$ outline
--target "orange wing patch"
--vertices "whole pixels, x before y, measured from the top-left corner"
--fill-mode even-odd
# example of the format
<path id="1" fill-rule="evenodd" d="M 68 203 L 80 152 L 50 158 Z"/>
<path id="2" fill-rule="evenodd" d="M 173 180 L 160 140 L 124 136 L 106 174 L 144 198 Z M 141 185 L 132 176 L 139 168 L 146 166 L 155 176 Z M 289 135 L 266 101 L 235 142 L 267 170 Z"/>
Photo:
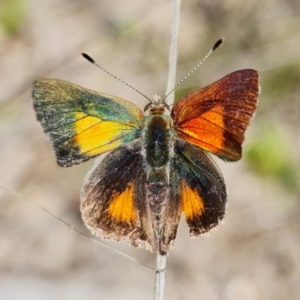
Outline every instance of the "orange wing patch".
<path id="1" fill-rule="evenodd" d="M 185 214 L 186 219 L 192 219 L 200 215 L 204 212 L 204 203 L 202 199 L 198 193 L 190 188 L 184 180 L 183 179 L 181 184 L 182 204 L 182 210 Z"/>
<path id="2" fill-rule="evenodd" d="M 222 114 L 222 106 L 218 106 L 204 113 L 197 118 L 192 119 L 181 125 L 179 131 L 186 134 L 185 139 L 190 142 L 208 151 L 215 153 L 219 152 L 224 146 L 224 120 Z"/>
<path id="3" fill-rule="evenodd" d="M 108 209 L 108 213 L 111 217 L 120 222 L 135 222 L 137 218 L 136 212 L 134 204 L 134 188 L 132 183 L 130 183 L 126 189 L 120 194 L 116 196 L 110 204 Z"/>
<path id="4" fill-rule="evenodd" d="M 75 142 L 79 147 L 81 152 L 87 155 L 92 156 L 98 155 L 115 148 L 121 145 L 122 141 L 122 136 L 126 134 L 127 132 L 132 130 L 132 126 L 127 125 L 116 122 L 110 121 L 103 121 L 96 117 L 90 116 L 79 111 L 76 115 L 75 129 L 76 133 Z"/>

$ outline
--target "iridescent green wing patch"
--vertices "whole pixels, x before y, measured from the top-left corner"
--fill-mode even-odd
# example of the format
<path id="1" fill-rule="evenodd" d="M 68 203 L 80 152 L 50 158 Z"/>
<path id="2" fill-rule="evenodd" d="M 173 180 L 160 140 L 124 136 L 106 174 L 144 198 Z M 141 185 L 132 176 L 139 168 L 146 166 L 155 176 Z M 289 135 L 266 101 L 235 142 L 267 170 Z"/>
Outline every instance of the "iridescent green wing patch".
<path id="1" fill-rule="evenodd" d="M 32 98 L 37 119 L 43 128 L 53 146 L 56 156 L 58 165 L 66 167 L 78 164 L 98 155 L 116 148 L 122 144 L 130 141 L 136 138 L 139 134 L 143 113 L 137 106 L 128 101 L 109 95 L 89 90 L 65 81 L 53 79 L 41 79 L 34 82 Z"/>

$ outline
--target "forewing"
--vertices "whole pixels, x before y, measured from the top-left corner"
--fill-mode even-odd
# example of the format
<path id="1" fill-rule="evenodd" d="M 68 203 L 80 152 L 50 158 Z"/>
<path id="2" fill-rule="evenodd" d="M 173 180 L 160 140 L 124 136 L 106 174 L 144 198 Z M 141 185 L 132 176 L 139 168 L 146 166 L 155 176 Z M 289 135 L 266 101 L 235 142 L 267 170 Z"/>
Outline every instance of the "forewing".
<path id="1" fill-rule="evenodd" d="M 39 121 L 53 146 L 56 156 L 58 165 L 66 167 L 78 164 L 100 154 L 113 149 L 125 142 L 133 140 L 138 133 L 143 115 L 142 111 L 136 106 L 130 102 L 113 96 L 92 91 L 62 80 L 50 79 L 41 79 L 34 82 L 32 95 L 34 107 L 38 121 Z"/>
<path id="2" fill-rule="evenodd" d="M 145 204 L 146 206 L 146 173 L 143 158 L 140 152 L 141 146 L 137 143 L 133 142 L 116 149 L 107 155 L 88 175 L 83 186 L 81 198 L 81 210 L 83 219 L 87 227 L 94 233 L 105 239 L 117 241 L 122 241 L 151 250 L 153 250 L 146 231 L 152 230 L 151 226 L 147 226 L 143 225 L 143 215 L 146 211 Z"/>
<path id="3" fill-rule="evenodd" d="M 222 174 L 219 172 L 211 158 L 201 149 L 193 145 L 182 140 L 177 140 L 174 147 L 175 154 L 171 161 L 171 174 L 173 174 L 173 178 L 177 178 L 172 184 L 171 189 L 181 196 L 181 210 L 184 214 L 189 227 L 191 236 L 197 236 L 208 231 L 217 225 L 223 218 L 225 214 L 225 208 L 227 199 L 226 188 Z"/>
<path id="4" fill-rule="evenodd" d="M 242 145 L 245 131 L 256 110 L 259 91 L 259 82 L 258 73 L 254 70 L 246 69 L 234 72 L 214 83 L 181 99 L 174 106 L 171 113 L 177 135 L 185 140 L 206 150 L 216 155 L 225 160 L 232 161 L 240 160 L 242 153 Z"/>

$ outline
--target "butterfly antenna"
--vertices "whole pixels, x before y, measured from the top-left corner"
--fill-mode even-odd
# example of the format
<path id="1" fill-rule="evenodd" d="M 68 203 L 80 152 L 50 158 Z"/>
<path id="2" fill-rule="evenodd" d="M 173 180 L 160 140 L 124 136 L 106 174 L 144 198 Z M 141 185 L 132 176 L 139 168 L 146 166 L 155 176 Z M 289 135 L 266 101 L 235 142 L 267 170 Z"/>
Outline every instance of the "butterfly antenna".
<path id="1" fill-rule="evenodd" d="M 191 71 L 175 85 L 175 87 L 166 95 L 165 99 L 176 89 L 190 76 L 194 73 L 194 71 L 198 69 L 214 51 L 223 43 L 224 39 L 222 38 L 223 39 L 219 39 L 209 51 L 206 55 Z"/>
<path id="2" fill-rule="evenodd" d="M 82 56 L 94 65 L 101 69 L 103 71 L 107 74 L 120 82 L 124 84 L 138 93 L 148 100 L 151 104 L 153 102 L 144 94 L 126 82 L 114 75 L 105 69 L 95 61 L 88 55 L 84 53 L 82 53 Z"/>

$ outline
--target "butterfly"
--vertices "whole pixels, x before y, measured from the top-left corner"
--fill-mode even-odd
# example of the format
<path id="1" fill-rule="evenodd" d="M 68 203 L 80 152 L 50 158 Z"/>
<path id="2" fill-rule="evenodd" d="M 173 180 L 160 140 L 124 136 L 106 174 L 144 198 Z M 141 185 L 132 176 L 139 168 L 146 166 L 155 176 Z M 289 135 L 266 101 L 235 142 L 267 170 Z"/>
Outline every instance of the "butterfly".
<path id="1" fill-rule="evenodd" d="M 244 69 L 232 73 L 215 82 L 180 99 L 171 109 L 161 98 L 156 97 L 145 107 L 144 112 L 133 103 L 117 97 L 89 90 L 65 81 L 54 79 L 40 79 L 34 82 L 32 95 L 34 108 L 37 118 L 52 145 L 59 166 L 68 167 L 76 165 L 109 151 L 111 152 L 88 173 L 83 186 L 81 196 L 81 210 L 83 219 L 87 227 L 95 234 L 105 239 L 126 242 L 146 249 L 152 252 L 166 254 L 174 244 L 180 216 L 184 214 L 191 236 L 198 236 L 217 226 L 224 216 L 227 199 L 226 187 L 222 175 L 209 155 L 211 153 L 226 161 L 238 161 L 241 157 L 245 131 L 256 110 L 259 91 L 259 78 L 256 70 Z"/>

